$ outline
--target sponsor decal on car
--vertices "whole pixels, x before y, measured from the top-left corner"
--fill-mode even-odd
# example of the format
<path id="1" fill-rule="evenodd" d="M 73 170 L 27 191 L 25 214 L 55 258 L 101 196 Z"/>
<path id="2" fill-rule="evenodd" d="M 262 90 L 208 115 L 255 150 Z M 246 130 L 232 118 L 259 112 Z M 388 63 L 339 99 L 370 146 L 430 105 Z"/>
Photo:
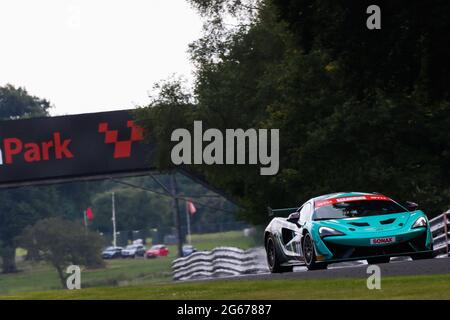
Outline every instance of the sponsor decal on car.
<path id="1" fill-rule="evenodd" d="M 315 202 L 315 208 L 319 208 L 325 206 L 333 205 L 333 204 L 345 202 L 360 201 L 376 200 L 385 201 L 392 201 L 391 199 L 383 195 L 365 195 L 361 196 L 356 196 L 342 197 L 329 199 L 321 200 Z"/>
<path id="2" fill-rule="evenodd" d="M 383 238 L 376 238 L 370 239 L 370 243 L 373 245 L 387 244 L 394 243 L 396 239 L 395 237 L 385 237 Z"/>

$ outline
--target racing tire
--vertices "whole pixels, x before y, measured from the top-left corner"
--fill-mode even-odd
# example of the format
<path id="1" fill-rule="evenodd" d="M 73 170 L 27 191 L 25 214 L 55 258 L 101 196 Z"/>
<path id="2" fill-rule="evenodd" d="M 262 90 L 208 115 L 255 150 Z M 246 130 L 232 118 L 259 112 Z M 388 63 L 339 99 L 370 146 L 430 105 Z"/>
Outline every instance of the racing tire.
<path id="1" fill-rule="evenodd" d="M 314 244 L 311 236 L 308 232 L 304 236 L 303 242 L 302 243 L 302 247 L 304 259 L 305 264 L 308 270 L 322 270 L 327 269 L 327 263 L 317 262 L 314 246 Z"/>
<path id="2" fill-rule="evenodd" d="M 375 258 L 371 258 L 367 259 L 367 263 L 370 264 L 376 264 L 389 263 L 390 261 L 390 257 L 377 257 Z"/>
<path id="3" fill-rule="evenodd" d="M 427 251 L 427 253 L 423 253 L 412 255 L 411 254 L 411 259 L 414 260 L 419 260 L 430 259 L 434 258 L 434 256 L 433 252 L 428 253 Z"/>
<path id="4" fill-rule="evenodd" d="M 431 249 L 431 251 L 429 252 L 415 254 L 410 256 L 412 260 L 418 260 L 431 259 L 435 257 L 435 254 L 433 250 L 434 248 L 432 244 Z"/>
<path id="5" fill-rule="evenodd" d="M 276 248 L 275 241 L 272 235 L 268 235 L 266 242 L 266 247 L 267 261 L 269 269 L 271 273 L 277 273 L 292 272 L 293 270 L 293 266 L 281 266 L 280 261 L 279 254 Z"/>

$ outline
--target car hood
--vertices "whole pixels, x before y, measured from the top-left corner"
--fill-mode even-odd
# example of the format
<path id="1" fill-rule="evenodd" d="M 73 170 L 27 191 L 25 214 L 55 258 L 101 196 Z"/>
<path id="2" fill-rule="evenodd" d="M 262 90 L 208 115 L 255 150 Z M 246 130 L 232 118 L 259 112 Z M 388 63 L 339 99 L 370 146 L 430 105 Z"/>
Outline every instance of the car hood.
<path id="1" fill-rule="evenodd" d="M 319 225 L 335 229 L 345 233 L 349 232 L 356 233 L 369 233 L 399 230 L 410 227 L 410 224 L 414 223 L 414 216 L 418 217 L 424 214 L 420 211 L 416 212 L 405 212 L 393 214 L 388 214 L 363 217 L 357 217 L 327 220 L 313 221 Z"/>

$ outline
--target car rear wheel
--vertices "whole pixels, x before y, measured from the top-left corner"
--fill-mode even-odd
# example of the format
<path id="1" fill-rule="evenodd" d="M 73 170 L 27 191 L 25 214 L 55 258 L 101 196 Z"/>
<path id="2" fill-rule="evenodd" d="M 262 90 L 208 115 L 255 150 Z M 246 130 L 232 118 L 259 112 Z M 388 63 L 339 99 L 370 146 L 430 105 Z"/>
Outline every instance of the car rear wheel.
<path id="1" fill-rule="evenodd" d="M 303 242 L 303 255 L 306 266 L 309 270 L 319 270 L 328 268 L 326 263 L 318 263 L 316 257 L 313 241 L 311 236 L 308 232 L 304 237 Z"/>
<path id="2" fill-rule="evenodd" d="M 370 264 L 374 264 L 389 263 L 390 261 L 390 257 L 375 257 L 377 258 L 373 258 L 367 259 L 367 263 Z"/>
<path id="3" fill-rule="evenodd" d="M 272 235 L 271 235 L 267 237 L 266 244 L 267 261 L 268 263 L 269 269 L 271 273 L 275 273 L 292 272 L 293 270 L 293 266 L 284 266 L 280 265 L 280 262 L 279 255 L 276 249 L 275 242 Z"/>

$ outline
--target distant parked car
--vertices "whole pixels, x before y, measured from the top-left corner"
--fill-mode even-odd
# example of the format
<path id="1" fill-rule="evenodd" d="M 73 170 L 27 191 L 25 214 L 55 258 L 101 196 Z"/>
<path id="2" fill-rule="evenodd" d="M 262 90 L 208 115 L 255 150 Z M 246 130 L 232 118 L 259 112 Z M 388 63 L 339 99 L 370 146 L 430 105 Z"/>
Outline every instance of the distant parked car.
<path id="1" fill-rule="evenodd" d="M 168 248 L 164 245 L 155 245 L 150 248 L 150 249 L 146 251 L 146 257 L 149 258 L 155 258 L 161 256 L 167 256 L 169 252 Z"/>
<path id="2" fill-rule="evenodd" d="M 194 246 L 190 245 L 184 245 L 182 248 L 183 257 L 189 256 L 191 254 L 197 251 L 197 250 Z"/>
<path id="3" fill-rule="evenodd" d="M 136 258 L 134 257 L 139 256 L 143 257 L 145 253 L 145 247 L 142 245 L 128 245 L 126 248 L 121 251 L 121 254 L 122 258 Z"/>
<path id="4" fill-rule="evenodd" d="M 111 246 L 109 247 L 108 247 L 102 251 L 102 258 L 105 259 L 112 259 L 121 257 L 121 253 L 123 249 L 122 247 L 117 247 Z"/>

